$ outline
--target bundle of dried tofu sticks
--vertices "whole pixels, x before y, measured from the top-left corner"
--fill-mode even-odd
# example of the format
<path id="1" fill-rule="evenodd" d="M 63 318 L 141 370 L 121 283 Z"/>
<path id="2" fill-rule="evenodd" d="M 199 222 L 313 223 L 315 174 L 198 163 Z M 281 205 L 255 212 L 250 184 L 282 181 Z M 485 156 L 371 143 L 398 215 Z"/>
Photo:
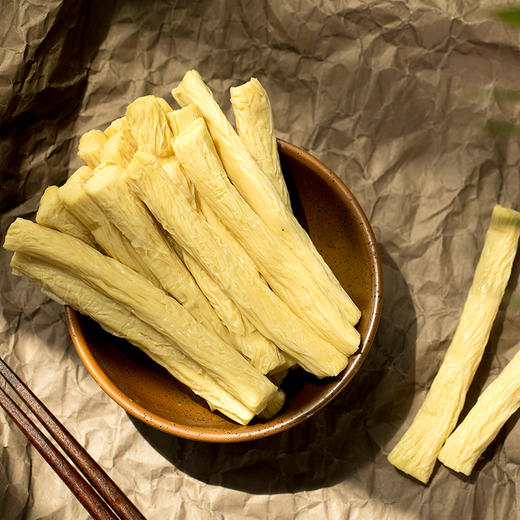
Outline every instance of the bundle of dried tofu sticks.
<path id="1" fill-rule="evenodd" d="M 256 78 L 230 91 L 238 132 L 233 128 L 196 71 L 188 71 L 172 94 L 182 108 L 174 111 L 164 99 L 146 95 L 128 105 L 125 116 L 116 120 L 103 131 L 93 130 L 81 137 L 78 155 L 85 163 L 61 187 L 51 186 L 43 193 L 35 223 L 19 218 L 10 227 L 3 247 L 15 251 L 11 263 L 14 271 L 36 281 L 50 297 L 92 317 L 113 334 L 126 338 L 208 402 L 208 406 L 245 425 L 256 415 L 269 418 L 280 410 L 286 397 L 278 387 L 288 369 L 298 365 L 320 378 L 340 374 L 361 340 L 355 326 L 361 315 L 295 218 L 281 171 L 268 96 Z"/>

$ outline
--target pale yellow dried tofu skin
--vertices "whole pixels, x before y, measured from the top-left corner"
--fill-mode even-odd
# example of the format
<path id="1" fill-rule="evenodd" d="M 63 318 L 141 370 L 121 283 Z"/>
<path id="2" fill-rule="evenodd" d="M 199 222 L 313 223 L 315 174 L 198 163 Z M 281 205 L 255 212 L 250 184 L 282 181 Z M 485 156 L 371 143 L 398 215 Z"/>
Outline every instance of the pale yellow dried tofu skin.
<path id="1" fill-rule="evenodd" d="M 267 373 L 281 365 L 285 359 L 282 353 L 273 343 L 258 332 L 242 314 L 238 307 L 224 292 L 209 273 L 203 268 L 195 258 L 186 251 L 179 248 L 180 252 L 186 265 L 220 318 L 232 335 L 233 343 L 242 354 L 263 374 Z M 205 204 L 196 197 L 194 186 L 185 176 L 179 162 L 175 157 L 156 159 L 175 187 L 181 191 L 194 209 L 202 209 Z M 167 114 L 175 134 L 183 129 L 200 116 L 199 109 L 193 105 L 174 111 Z M 205 207 L 206 214 L 210 213 L 207 221 L 211 226 L 214 233 L 220 237 L 238 253 L 240 257 L 245 258 L 253 265 L 248 256 L 231 235 L 216 219 L 210 209 Z"/>
<path id="2" fill-rule="evenodd" d="M 156 362 L 165 368 L 177 379 L 207 401 L 212 408 L 217 409 L 232 420 L 245 425 L 253 418 L 253 413 L 227 392 L 195 362 L 184 354 L 176 345 L 136 316 L 125 307 L 106 296 L 66 270 L 47 262 L 17 252 L 12 256 L 11 265 L 15 273 L 24 275 L 40 285 L 43 291 L 58 302 L 69 305 L 78 311 L 94 319 L 113 334 L 123 338 L 141 349 Z"/>
<path id="3" fill-rule="evenodd" d="M 276 393 L 274 397 L 270 400 L 265 409 L 257 415 L 262 419 L 269 419 L 273 417 L 280 412 L 284 405 L 286 396 L 283 390 L 279 389 Z"/>
<path id="4" fill-rule="evenodd" d="M 126 118 L 130 129 L 137 143 L 138 149 L 155 155 L 161 157 L 167 157 L 173 155 L 171 144 L 173 136 L 163 105 L 156 97 L 150 95 L 139 98 L 130 104 L 126 110 Z"/>
<path id="5" fill-rule="evenodd" d="M 251 332 L 247 332 L 243 335 L 235 334 L 233 336 L 234 341 L 239 347 L 240 352 L 263 374 L 267 374 L 285 364 L 285 357 L 275 344 L 255 329 Z"/>
<path id="6" fill-rule="evenodd" d="M 215 214 L 206 201 L 197 194 L 192 182 L 186 176 L 183 171 L 179 161 L 175 158 L 175 168 L 170 167 L 166 168 L 167 163 L 161 163 L 163 167 L 167 169 L 168 173 L 175 184 L 188 198 L 193 207 L 199 209 L 213 232 L 239 257 L 245 260 L 252 269 L 257 269 L 256 265 L 245 250 Z M 196 105 L 191 104 L 181 109 L 172 112 L 168 114 L 175 136 L 185 130 L 195 121 L 202 116 L 200 111 Z"/>
<path id="7" fill-rule="evenodd" d="M 104 131 L 104 133 L 107 138 L 108 139 L 120 131 L 124 130 L 129 128 L 127 120 L 125 116 L 119 118 L 114 120 Z"/>
<path id="8" fill-rule="evenodd" d="M 94 247 L 95 247 L 95 242 L 93 237 L 89 231 L 66 207 L 59 197 L 57 186 L 49 186 L 45 191 L 42 196 L 36 216 L 37 223 L 63 232 L 75 237 Z"/>
<path id="9" fill-rule="evenodd" d="M 9 228 L 4 245 L 6 249 L 37 257 L 67 270 L 110 298 L 115 300 L 182 349 L 184 353 L 204 368 L 222 387 L 256 414 L 265 407 L 277 389 L 269 380 L 255 369 L 231 346 L 222 341 L 214 332 L 197 321 L 182 305 L 133 270 L 111 258 L 104 255 L 77 239 L 23 219 L 18 218 Z"/>
<path id="10" fill-rule="evenodd" d="M 211 273 L 222 288 L 237 304 L 262 334 L 295 357 L 302 367 L 320 377 L 335 376 L 347 365 L 347 358 L 313 332 L 304 321 L 297 318 L 283 302 L 274 294 L 260 277 L 257 270 L 249 269 L 246 263 L 237 257 L 216 237 L 207 223 L 183 195 L 180 191 L 176 190 L 164 175 L 160 175 L 160 165 L 152 155 L 137 152 L 125 174 L 125 178 L 162 226 L 171 234 L 177 244 L 194 256 L 207 271 Z"/>
<path id="11" fill-rule="evenodd" d="M 200 117 L 203 117 L 199 109 L 196 105 L 190 104 L 180 109 L 170 112 L 167 116 L 174 136 L 177 136 L 195 120 Z"/>
<path id="12" fill-rule="evenodd" d="M 290 198 L 281 168 L 277 143 L 274 131 L 272 111 L 268 95 L 259 81 L 253 77 L 250 81 L 230 89 L 230 98 L 235 118 L 238 135 L 244 142 L 251 154 L 262 170 L 269 178 L 286 206 L 291 209 Z"/>
<path id="13" fill-rule="evenodd" d="M 507 420 L 520 408 L 520 352 L 518 352 L 493 382 L 483 392 L 476 403 L 461 423 L 448 438 L 440 452 L 438 458 L 444 465 L 456 471 L 470 475 L 481 454 L 494 439 Z"/>
<path id="14" fill-rule="evenodd" d="M 155 99 L 156 99 L 164 113 L 167 115 L 174 110 L 172 108 L 169 104 L 165 99 L 160 97 L 156 97 Z"/>
<path id="15" fill-rule="evenodd" d="M 197 105 L 204 117 L 221 160 L 230 179 L 245 200 L 263 221 L 274 235 L 289 245 L 293 252 L 306 267 L 311 278 L 321 285 L 324 291 L 337 306 L 339 311 L 350 324 L 356 324 L 359 320 L 361 313 L 334 275 L 290 210 L 280 197 L 273 184 L 260 168 L 214 99 L 211 92 L 196 71 L 192 70 L 187 72 L 179 85 L 172 91 L 172 95 L 182 107 L 191 104 Z"/>
<path id="16" fill-rule="evenodd" d="M 108 255 L 138 272 L 158 286 L 160 285 L 157 279 L 121 232 L 112 223 L 100 208 L 85 191 L 85 183 L 92 176 L 96 170 L 87 171 L 78 169 L 58 191 L 60 198 L 68 209 L 72 213 L 87 227 L 102 250 Z M 99 167 L 104 168 L 103 163 Z"/>
<path id="17" fill-rule="evenodd" d="M 78 155 L 90 168 L 94 169 L 101 161 L 101 152 L 107 140 L 107 136 L 100 130 L 92 130 L 82 135 L 79 142 L 78 151 Z"/>
<path id="18" fill-rule="evenodd" d="M 110 136 L 106 142 L 101 152 L 100 156 L 101 162 L 109 162 L 114 163 L 123 168 L 127 167 L 134 154 L 137 149 L 137 144 L 128 126 L 121 125 L 121 128 Z"/>
<path id="19" fill-rule="evenodd" d="M 520 213 L 513 210 L 495 206 L 483 248 L 456 332 L 423 404 L 414 419 L 411 425 L 389 455 L 388 459 L 393 465 L 424 483 L 429 480 L 441 448 L 455 426 L 463 406 L 468 389 L 479 364 L 510 275 L 517 248 L 520 231 Z"/>
<path id="20" fill-rule="evenodd" d="M 295 314 L 305 321 L 324 339 L 333 345 L 343 354 L 350 355 L 356 351 L 360 342 L 359 332 L 343 318 L 337 307 L 319 285 L 310 277 L 304 266 L 285 242 L 272 234 L 265 224 L 243 199 L 228 179 L 215 149 L 210 135 L 202 118 L 198 118 L 174 140 L 173 146 L 176 155 L 181 162 L 183 170 L 195 186 L 201 196 L 254 260 L 261 273 L 275 293 L 288 305 Z"/>
<path id="21" fill-rule="evenodd" d="M 284 356 L 274 344 L 257 331 L 243 315 L 235 303 L 221 288 L 218 284 L 191 254 L 186 251 L 182 251 L 183 260 L 214 309 L 231 334 L 233 343 L 236 347 L 262 374 L 266 374 L 286 362 Z"/>
<path id="22" fill-rule="evenodd" d="M 85 185 L 85 191 L 126 238 L 141 260 L 153 274 L 165 291 L 178 301 L 197 319 L 212 329 L 224 340 L 229 340 L 229 335 L 215 312 L 184 264 L 167 242 L 162 231 L 141 201 L 135 195 L 123 178 L 123 171 L 116 165 L 107 164 L 103 168 L 99 167 Z"/>
<path id="23" fill-rule="evenodd" d="M 176 188 L 182 192 L 185 197 L 189 200 L 191 206 L 195 208 L 197 206 L 195 190 L 193 185 L 186 177 L 182 171 L 180 163 L 176 157 L 172 156 L 173 157 L 163 158 L 156 157 L 156 161 L 161 167 L 163 171 L 169 178 Z"/>
<path id="24" fill-rule="evenodd" d="M 183 250 L 182 255 L 184 263 L 193 276 L 199 286 L 221 320 L 227 327 L 230 333 L 241 335 L 246 334 L 244 321 L 239 310 L 232 300 L 228 297 L 220 287 L 194 257 L 187 252 Z"/>

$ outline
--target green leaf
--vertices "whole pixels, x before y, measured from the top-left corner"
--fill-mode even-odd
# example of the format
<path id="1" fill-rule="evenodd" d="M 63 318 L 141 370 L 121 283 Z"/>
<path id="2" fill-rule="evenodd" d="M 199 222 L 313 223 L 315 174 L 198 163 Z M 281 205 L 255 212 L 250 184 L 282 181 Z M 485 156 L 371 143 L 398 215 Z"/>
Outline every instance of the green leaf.
<path id="1" fill-rule="evenodd" d="M 520 126 L 510 122 L 491 119 L 487 121 L 486 126 L 487 130 L 491 133 L 495 135 L 502 136 L 520 136 Z"/>
<path id="2" fill-rule="evenodd" d="M 497 11 L 497 16 L 503 20 L 503 21 L 512 25 L 520 25 L 520 7 L 507 7 L 509 8 L 504 8 Z"/>
<path id="3" fill-rule="evenodd" d="M 520 90 L 514 89 L 508 89 L 497 87 L 493 91 L 494 99 L 501 101 L 506 101 L 515 102 L 520 101 Z"/>

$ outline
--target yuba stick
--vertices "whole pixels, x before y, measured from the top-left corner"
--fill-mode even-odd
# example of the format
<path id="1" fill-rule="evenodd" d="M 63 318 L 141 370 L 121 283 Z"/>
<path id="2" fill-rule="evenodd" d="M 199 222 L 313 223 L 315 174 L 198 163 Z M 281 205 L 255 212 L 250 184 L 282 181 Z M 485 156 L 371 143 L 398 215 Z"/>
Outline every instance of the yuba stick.
<path id="1" fill-rule="evenodd" d="M 507 420 L 520 406 L 520 352 L 518 352 L 493 382 L 483 392 L 476 403 L 464 419 L 448 438 L 439 454 L 439 460 L 446 466 L 456 471 L 470 475 L 479 457 L 493 440 Z"/>
<path id="2" fill-rule="evenodd" d="M 101 160 L 100 156 L 103 148 L 107 140 L 107 136 L 100 130 L 90 130 L 80 138 L 78 149 L 78 155 L 92 170 L 99 164 Z"/>
<path id="3" fill-rule="evenodd" d="M 59 188 L 56 186 L 49 186 L 42 195 L 36 217 L 36 221 L 40 224 L 61 231 L 77 238 L 94 247 L 95 247 L 95 240 L 89 231 L 66 207 L 60 198 L 58 192 Z"/>
<path id="4" fill-rule="evenodd" d="M 85 182 L 93 175 L 93 171 L 81 168 L 76 171 L 58 191 L 60 198 L 71 213 L 87 227 L 102 250 L 108 255 L 138 272 L 159 287 L 159 282 L 119 230 L 112 224 L 100 208 L 85 191 Z"/>
<path id="5" fill-rule="evenodd" d="M 388 460 L 399 469 L 425 483 L 429 480 L 439 453 L 444 443 L 454 428 L 464 404 L 465 398 L 486 346 L 492 326 L 509 279 L 517 248 L 520 231 L 520 213 L 513 210 L 495 206 L 483 248 L 457 329 L 424 402 L 407 431 L 388 456 Z"/>
<path id="6" fill-rule="evenodd" d="M 237 132 L 262 170 L 269 178 L 286 206 L 291 209 L 290 198 L 281 168 L 276 138 L 274 132 L 272 111 L 268 96 L 261 84 L 256 78 L 251 78 L 251 80 L 239 86 L 230 88 L 230 98 L 236 122 Z"/>

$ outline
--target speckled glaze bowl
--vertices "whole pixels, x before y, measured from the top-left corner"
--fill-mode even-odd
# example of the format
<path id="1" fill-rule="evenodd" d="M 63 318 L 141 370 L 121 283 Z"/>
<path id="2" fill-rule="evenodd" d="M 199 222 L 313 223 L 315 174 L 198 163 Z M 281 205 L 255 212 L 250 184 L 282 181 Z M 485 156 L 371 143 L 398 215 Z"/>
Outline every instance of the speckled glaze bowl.
<path id="1" fill-rule="evenodd" d="M 382 289 L 381 268 L 377 245 L 370 225 L 362 209 L 352 194 L 337 176 L 321 162 L 299 147 L 280 140 L 279 147 L 282 166 L 291 197 L 294 213 L 340 281 L 362 312 L 362 317 L 357 327 L 361 335 L 360 351 L 351 357 L 345 370 L 335 378 L 319 380 L 299 369 L 288 376 L 282 385 L 287 395 L 285 406 L 279 414 L 270 420 L 255 420 L 247 426 L 237 425 L 218 413 L 210 412 L 204 401 L 170 376 L 168 372 L 127 342 L 106 333 L 95 322 L 66 307 L 65 312 L 70 334 L 76 349 L 86 368 L 106 393 L 133 416 L 158 429 L 181 437 L 210 442 L 238 442 L 261 438 L 281 432 L 307 419 L 341 392 L 351 381 L 365 359 L 373 341 L 380 317 Z"/>

